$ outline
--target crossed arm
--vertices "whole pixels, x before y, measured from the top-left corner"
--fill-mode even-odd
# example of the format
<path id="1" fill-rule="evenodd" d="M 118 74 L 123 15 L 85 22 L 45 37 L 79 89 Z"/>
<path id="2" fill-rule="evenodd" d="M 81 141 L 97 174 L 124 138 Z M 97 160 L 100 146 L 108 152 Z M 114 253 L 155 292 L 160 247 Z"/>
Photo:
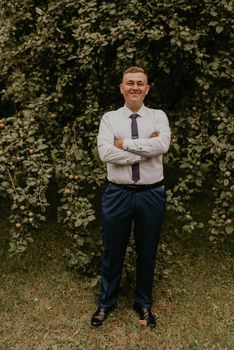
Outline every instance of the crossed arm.
<path id="1" fill-rule="evenodd" d="M 133 139 L 127 138 L 123 139 L 115 138 L 109 119 L 103 118 L 100 125 L 98 137 L 98 147 L 99 155 L 102 161 L 106 163 L 112 163 L 118 165 L 128 165 L 136 163 L 143 162 L 150 158 L 161 155 L 166 153 L 169 147 L 170 141 L 170 134 L 171 136 L 169 125 L 167 119 L 164 119 L 160 124 L 159 120 L 158 127 L 158 131 L 154 130 L 148 138 L 143 138 Z"/>
<path id="2" fill-rule="evenodd" d="M 114 146 L 120 149 L 124 149 L 123 148 L 124 139 L 120 139 L 116 138 L 114 140 Z M 158 131 L 153 131 L 149 138 L 151 138 L 159 136 L 160 132 Z"/>

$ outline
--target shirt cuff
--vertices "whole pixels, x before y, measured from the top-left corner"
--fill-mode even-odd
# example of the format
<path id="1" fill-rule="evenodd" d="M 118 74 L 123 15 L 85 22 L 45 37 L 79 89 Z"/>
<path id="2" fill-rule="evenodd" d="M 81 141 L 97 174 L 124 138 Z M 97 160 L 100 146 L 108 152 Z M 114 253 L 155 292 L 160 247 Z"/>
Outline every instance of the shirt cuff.
<path id="1" fill-rule="evenodd" d="M 129 139 L 124 139 L 123 144 L 123 149 L 127 151 L 142 151 L 142 147 L 140 145 L 138 148 L 135 142 L 135 140 Z"/>

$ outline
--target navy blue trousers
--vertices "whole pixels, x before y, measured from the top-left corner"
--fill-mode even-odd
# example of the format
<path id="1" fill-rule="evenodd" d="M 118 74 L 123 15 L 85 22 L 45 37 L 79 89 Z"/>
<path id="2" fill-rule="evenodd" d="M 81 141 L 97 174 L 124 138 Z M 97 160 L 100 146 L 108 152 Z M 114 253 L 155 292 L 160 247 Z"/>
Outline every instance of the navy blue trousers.
<path id="1" fill-rule="evenodd" d="M 104 247 L 104 253 L 101 272 L 101 287 L 99 299 L 99 305 L 102 307 L 109 307 L 116 304 L 119 290 L 121 275 L 126 249 L 133 224 L 137 260 L 136 261 L 136 283 L 134 299 L 141 307 L 150 307 L 152 304 L 152 293 L 156 255 L 160 234 L 161 226 L 163 221 L 165 210 L 165 193 L 164 186 L 140 191 L 126 189 L 112 183 L 108 183 L 102 198 L 102 228 Z"/>

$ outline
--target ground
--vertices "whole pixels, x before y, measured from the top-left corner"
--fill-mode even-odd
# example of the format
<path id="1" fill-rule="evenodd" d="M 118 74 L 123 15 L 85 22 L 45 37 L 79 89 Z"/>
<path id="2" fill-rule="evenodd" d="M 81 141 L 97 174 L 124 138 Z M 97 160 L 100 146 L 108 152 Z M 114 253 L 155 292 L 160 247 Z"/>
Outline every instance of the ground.
<path id="1" fill-rule="evenodd" d="M 155 280 L 153 312 L 157 318 L 157 327 L 153 330 L 140 325 L 136 314 L 132 309 L 132 286 L 124 279 L 117 308 L 99 329 L 93 329 L 90 325 L 90 318 L 96 307 L 98 288 L 92 277 L 82 277 L 67 269 L 63 256 L 63 252 L 67 242 L 60 232 L 50 224 L 38 233 L 38 237 L 24 256 L 11 258 L 7 257 L 8 231 L 8 223 L 2 219 L 0 226 L 0 350 L 68 350 L 72 349 L 81 350 L 119 350 L 199 350 L 230 350 L 234 348 L 233 327 L 233 265 L 230 246 L 224 245 L 217 250 L 211 249 L 206 238 L 200 232 L 190 237 L 175 237 L 168 240 L 172 254 L 167 266 L 162 267 L 169 273 L 163 275 L 157 274 Z"/>

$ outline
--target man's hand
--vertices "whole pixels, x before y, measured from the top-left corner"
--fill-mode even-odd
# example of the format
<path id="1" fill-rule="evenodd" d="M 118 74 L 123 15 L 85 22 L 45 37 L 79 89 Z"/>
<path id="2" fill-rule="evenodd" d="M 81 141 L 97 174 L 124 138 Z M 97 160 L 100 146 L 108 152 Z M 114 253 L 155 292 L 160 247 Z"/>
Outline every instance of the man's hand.
<path id="1" fill-rule="evenodd" d="M 115 138 L 114 141 L 114 146 L 120 149 L 123 149 L 123 142 L 124 140 L 123 139 L 119 139 Z"/>
<path id="2" fill-rule="evenodd" d="M 159 131 L 154 131 L 150 136 L 150 138 L 158 137 L 160 133 Z"/>

